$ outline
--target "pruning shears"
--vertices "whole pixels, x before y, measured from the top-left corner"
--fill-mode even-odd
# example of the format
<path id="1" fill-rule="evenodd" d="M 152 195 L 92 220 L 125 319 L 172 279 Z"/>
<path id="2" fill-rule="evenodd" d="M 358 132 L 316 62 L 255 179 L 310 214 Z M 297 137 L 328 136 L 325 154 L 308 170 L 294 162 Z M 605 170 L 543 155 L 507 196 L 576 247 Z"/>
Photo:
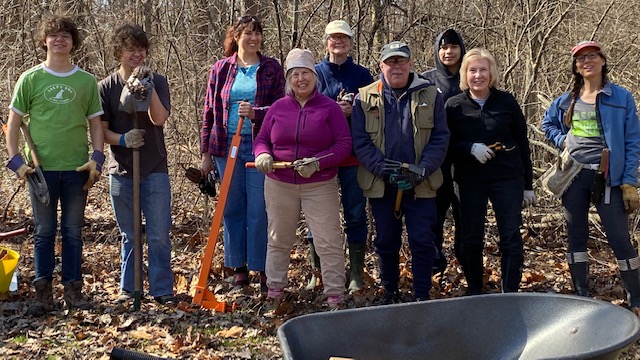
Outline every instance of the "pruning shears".
<path id="1" fill-rule="evenodd" d="M 517 147 L 515 145 L 508 147 L 503 143 L 499 141 L 487 146 L 490 148 L 490 149 L 496 152 L 503 151 L 508 152 L 513 150 Z"/>
<path id="2" fill-rule="evenodd" d="M 300 159 L 293 162 L 292 163 L 292 167 L 296 168 L 295 167 L 307 165 L 315 162 L 319 160 L 333 155 L 333 153 L 329 153 L 318 157 L 316 157 L 307 158 L 307 160 Z"/>

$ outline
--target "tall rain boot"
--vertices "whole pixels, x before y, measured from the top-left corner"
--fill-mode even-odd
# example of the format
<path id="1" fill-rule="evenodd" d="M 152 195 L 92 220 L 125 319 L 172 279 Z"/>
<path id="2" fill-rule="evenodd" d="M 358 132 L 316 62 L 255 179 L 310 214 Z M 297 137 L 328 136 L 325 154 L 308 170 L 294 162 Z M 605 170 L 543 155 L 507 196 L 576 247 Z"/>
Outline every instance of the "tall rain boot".
<path id="1" fill-rule="evenodd" d="M 321 286 L 322 282 L 321 275 L 321 268 L 319 256 L 316 253 L 312 238 L 308 238 L 309 246 L 309 259 L 312 270 L 312 276 L 307 286 L 306 285 L 306 290 L 313 290 Z"/>
<path id="2" fill-rule="evenodd" d="M 468 287 L 468 295 L 479 295 L 483 293 L 483 274 L 484 268 L 482 255 L 466 254 L 461 254 L 461 263 L 465 277 L 467 281 Z"/>
<path id="3" fill-rule="evenodd" d="M 364 267 L 364 263 L 366 251 L 366 243 L 349 243 L 350 274 L 350 280 L 348 288 L 350 294 L 354 293 L 358 291 L 364 287 L 364 283 L 362 277 Z"/>
<path id="4" fill-rule="evenodd" d="M 43 316 L 48 312 L 54 309 L 53 297 L 52 288 L 52 281 L 45 279 L 41 279 L 34 282 L 34 286 L 36 291 L 35 301 L 28 307 L 27 311 L 27 315 L 36 316 L 38 317 Z"/>
<path id="5" fill-rule="evenodd" d="M 590 297 L 589 284 L 589 267 L 588 256 L 586 252 L 579 252 L 575 253 L 567 253 L 567 258 L 572 280 L 574 291 L 576 295 L 581 296 Z"/>
<path id="6" fill-rule="evenodd" d="M 501 259 L 502 289 L 502 293 L 514 292 L 518 292 L 522 275 L 523 258 L 518 256 L 503 256 Z"/>
<path id="7" fill-rule="evenodd" d="M 618 263 L 620 267 L 620 275 L 622 279 L 625 289 L 627 293 L 627 301 L 629 304 L 629 309 L 633 311 L 635 314 L 640 316 L 640 270 L 637 268 L 633 270 L 622 270 L 624 267 L 621 266 L 621 262 L 628 262 L 628 260 L 619 260 Z"/>

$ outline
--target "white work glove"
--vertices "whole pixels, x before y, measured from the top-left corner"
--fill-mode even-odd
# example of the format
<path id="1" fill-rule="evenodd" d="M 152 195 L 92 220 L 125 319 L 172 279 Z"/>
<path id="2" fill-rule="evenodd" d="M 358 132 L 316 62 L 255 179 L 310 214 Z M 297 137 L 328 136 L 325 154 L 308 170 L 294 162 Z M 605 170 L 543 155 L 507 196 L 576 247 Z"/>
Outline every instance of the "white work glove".
<path id="1" fill-rule="evenodd" d="M 270 154 L 266 153 L 261 153 L 256 157 L 255 162 L 256 167 L 260 172 L 265 173 L 269 173 L 273 172 L 273 158 Z"/>
<path id="2" fill-rule="evenodd" d="M 302 158 L 304 159 L 294 161 L 292 165 L 299 175 L 305 178 L 311 177 L 315 172 L 319 170 L 319 165 L 318 160 L 314 157 L 309 158 Z M 301 164 L 306 163 L 308 164 Z"/>
<path id="3" fill-rule="evenodd" d="M 480 143 L 474 143 L 471 148 L 471 153 L 481 164 L 485 164 L 488 160 L 492 159 L 495 155 L 495 153 L 489 147 L 484 144 Z"/>
<path id="4" fill-rule="evenodd" d="M 535 205 L 537 203 L 537 199 L 533 190 L 524 190 L 523 197 L 522 208 L 524 208 Z"/>
<path id="5" fill-rule="evenodd" d="M 119 145 L 123 147 L 130 148 L 141 148 L 144 144 L 144 135 L 146 131 L 143 129 L 133 129 L 128 132 L 124 134 L 122 134 L 119 140 Z"/>

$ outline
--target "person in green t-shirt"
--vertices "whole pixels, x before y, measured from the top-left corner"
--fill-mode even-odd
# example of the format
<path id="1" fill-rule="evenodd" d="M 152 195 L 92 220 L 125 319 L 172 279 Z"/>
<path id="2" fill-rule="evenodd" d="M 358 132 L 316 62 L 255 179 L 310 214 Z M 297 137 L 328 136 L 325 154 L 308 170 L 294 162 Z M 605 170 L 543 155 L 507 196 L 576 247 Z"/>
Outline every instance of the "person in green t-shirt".
<path id="1" fill-rule="evenodd" d="M 20 155 L 18 146 L 20 128 L 24 118 L 28 118 L 28 126 L 34 145 L 34 149 L 27 149 L 27 158 L 31 161 L 33 151 L 37 154 L 49 195 L 49 202 L 39 200 L 38 187 L 30 183 L 29 189 L 35 225 L 34 261 L 36 298 L 27 311 L 28 315 L 41 316 L 54 308 L 52 282 L 55 259 L 54 247 L 58 224 L 57 207 L 61 204 L 62 266 L 61 282 L 64 286 L 64 302 L 69 309 L 91 309 L 92 305 L 83 297 L 81 264 L 83 243 L 81 234 L 88 191 L 99 178 L 104 158 L 104 138 L 100 117 L 103 113 L 95 77 L 71 63 L 70 56 L 81 44 L 76 24 L 68 17 L 54 15 L 42 21 L 34 39 L 46 53 L 45 61 L 23 73 L 16 84 L 9 109 L 7 136 L 8 168 L 14 171 L 20 179 L 26 179 L 34 170 Z M 88 152 L 87 125 L 94 151 L 89 159 Z"/>

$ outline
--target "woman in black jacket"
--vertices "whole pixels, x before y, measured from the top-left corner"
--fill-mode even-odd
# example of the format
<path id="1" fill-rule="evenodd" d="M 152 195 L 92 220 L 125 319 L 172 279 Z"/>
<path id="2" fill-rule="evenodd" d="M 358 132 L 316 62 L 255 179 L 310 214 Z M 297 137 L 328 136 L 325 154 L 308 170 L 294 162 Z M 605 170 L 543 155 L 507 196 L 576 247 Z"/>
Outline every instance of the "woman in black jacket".
<path id="1" fill-rule="evenodd" d="M 469 293 L 473 295 L 482 293 L 483 283 L 483 258 L 484 234 L 488 200 L 490 200 L 497 220 L 500 239 L 499 246 L 501 254 L 502 292 L 517 292 L 519 287 L 523 257 L 522 239 L 519 230 L 522 221 L 521 208 L 531 205 L 536 201 L 532 186 L 532 170 L 525 118 L 515 98 L 509 93 L 496 89 L 499 81 L 496 61 L 488 50 L 477 48 L 469 51 L 464 56 L 460 70 L 461 78 L 460 87 L 463 92 L 450 98 L 445 105 L 451 135 L 450 144 L 454 166 L 454 180 L 458 187 L 458 196 L 460 204 L 462 233 L 460 261 L 467 280 Z"/>

